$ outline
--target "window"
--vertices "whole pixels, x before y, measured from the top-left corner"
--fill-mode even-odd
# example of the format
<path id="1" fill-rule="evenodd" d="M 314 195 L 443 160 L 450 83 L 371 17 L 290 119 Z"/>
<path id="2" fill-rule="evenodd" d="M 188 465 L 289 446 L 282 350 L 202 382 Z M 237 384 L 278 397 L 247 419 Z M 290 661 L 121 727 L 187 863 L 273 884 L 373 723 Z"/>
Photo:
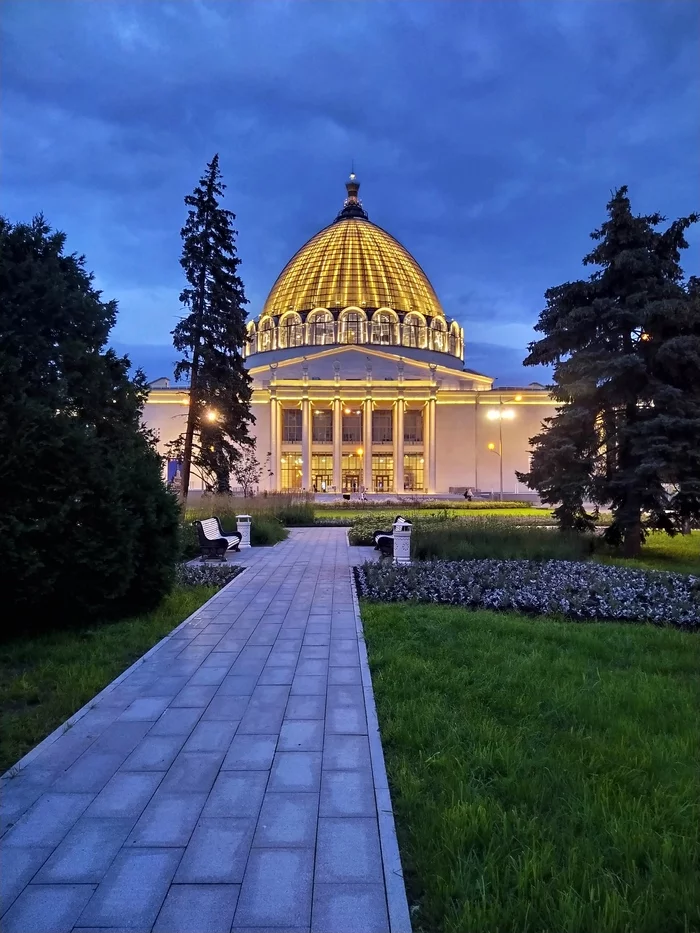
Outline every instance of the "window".
<path id="1" fill-rule="evenodd" d="M 359 412 L 353 412 L 349 413 L 343 413 L 342 422 L 342 441 L 348 443 L 356 443 L 358 444 L 362 442 L 362 414 Z"/>
<path id="2" fill-rule="evenodd" d="M 317 409 L 313 411 L 312 422 L 312 441 L 319 443 L 332 443 L 333 439 L 333 425 L 332 410 Z"/>
<path id="3" fill-rule="evenodd" d="M 269 351 L 273 348 L 274 325 L 271 319 L 268 318 L 261 322 L 259 332 L 258 346 L 259 352 Z"/>
<path id="4" fill-rule="evenodd" d="M 395 344 L 396 342 L 395 325 L 393 316 L 388 311 L 378 311 L 373 315 L 371 325 L 371 338 L 373 343 L 386 345 Z"/>
<path id="5" fill-rule="evenodd" d="M 424 458 L 418 454 L 404 454 L 404 491 L 424 491 Z"/>
<path id="6" fill-rule="evenodd" d="M 301 443 L 302 437 L 302 412 L 298 409 L 285 409 L 282 409 L 282 439 L 283 443 Z"/>
<path id="7" fill-rule="evenodd" d="M 292 347 L 304 345 L 304 326 L 299 315 L 295 313 L 285 315 L 281 323 L 279 330 L 279 339 L 281 347 Z"/>
<path id="8" fill-rule="evenodd" d="M 421 443 L 423 440 L 423 422 L 422 411 L 406 411 L 404 415 L 404 443 Z"/>
<path id="9" fill-rule="evenodd" d="M 393 414 L 392 410 L 375 410 L 372 414 L 372 439 L 373 443 L 391 443 L 393 438 L 392 424 L 393 418 Z"/>
<path id="10" fill-rule="evenodd" d="M 421 318 L 416 314 L 407 314 L 404 319 L 403 332 L 403 345 L 409 347 L 424 347 L 426 340 L 426 329 Z"/>
<path id="11" fill-rule="evenodd" d="M 442 352 L 446 351 L 447 347 L 447 335 L 445 331 L 445 325 L 442 321 L 436 320 L 433 323 L 433 349 Z"/>
<path id="12" fill-rule="evenodd" d="M 372 454 L 372 488 L 375 493 L 386 493 L 394 491 L 393 457 L 390 455 L 376 455 Z"/>
<path id="13" fill-rule="evenodd" d="M 332 314 L 328 311 L 322 311 L 316 313 L 313 317 L 310 326 L 311 330 L 310 337 L 312 344 L 321 345 L 325 345 L 334 343 L 334 326 Z"/>
<path id="14" fill-rule="evenodd" d="M 302 473 L 302 458 L 295 454 L 283 454 L 281 458 L 281 485 L 282 491 L 295 490 L 301 489 Z"/>
<path id="15" fill-rule="evenodd" d="M 350 344 L 356 344 L 364 342 L 364 316 L 361 312 L 353 311 L 347 311 L 342 318 L 342 342 Z"/>

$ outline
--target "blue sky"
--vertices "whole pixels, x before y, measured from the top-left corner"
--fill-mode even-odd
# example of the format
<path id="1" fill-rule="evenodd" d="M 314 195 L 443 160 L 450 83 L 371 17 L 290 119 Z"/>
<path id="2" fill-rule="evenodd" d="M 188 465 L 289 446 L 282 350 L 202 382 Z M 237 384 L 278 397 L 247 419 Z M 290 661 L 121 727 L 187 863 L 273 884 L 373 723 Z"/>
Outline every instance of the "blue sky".
<path id="1" fill-rule="evenodd" d="M 110 0 L 6 0 L 3 4 L 2 213 L 21 221 L 42 210 L 52 225 L 67 232 L 69 249 L 84 253 L 107 297 L 119 299 L 120 315 L 112 339 L 153 377 L 167 373 L 174 358 L 169 335 L 178 317 L 180 230 L 185 214 L 183 200 L 216 150 L 228 185 L 227 206 L 237 214 L 238 246 L 251 313 L 258 313 L 276 275 L 300 245 L 334 217 L 341 204 L 352 157 L 362 183 L 361 196 L 371 218 L 403 242 L 427 271 L 447 313 L 461 321 L 467 334 L 466 366 L 497 376 L 500 384 L 527 383 L 543 373 L 519 366 L 548 287 L 585 274 L 580 262 L 612 188 L 628 183 L 635 211 L 660 211 L 671 218 L 700 208 L 697 175 L 700 134 L 700 5 L 693 2 L 628 2 L 451 0 L 344 2 L 340 0 L 117 2 Z M 699 273 L 700 235 L 694 228 L 684 264 L 688 273 Z"/>

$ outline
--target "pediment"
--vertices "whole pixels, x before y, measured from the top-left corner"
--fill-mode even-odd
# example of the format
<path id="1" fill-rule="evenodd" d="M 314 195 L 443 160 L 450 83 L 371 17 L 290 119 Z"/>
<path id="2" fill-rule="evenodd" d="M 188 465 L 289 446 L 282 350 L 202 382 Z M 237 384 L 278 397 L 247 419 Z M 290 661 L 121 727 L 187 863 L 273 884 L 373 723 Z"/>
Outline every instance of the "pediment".
<path id="1" fill-rule="evenodd" d="M 431 375 L 431 362 L 406 355 L 365 344 L 360 346 L 333 346 L 326 349 L 305 347 L 303 352 L 275 362 L 277 380 L 295 380 L 303 378 L 303 369 L 307 367 L 309 380 L 322 380 L 333 379 L 335 374 L 335 363 L 339 365 L 341 380 L 365 379 L 368 364 L 372 369 L 372 380 L 393 379 L 398 377 L 399 365 L 403 364 L 404 379 L 429 379 Z M 471 377 L 480 383 L 491 384 L 492 380 L 479 374 L 466 373 L 461 368 L 442 366 L 437 362 L 436 378 L 462 380 Z M 269 365 L 250 367 L 250 374 L 257 379 L 268 379 L 271 373 Z M 411 354 L 411 348 L 406 349 L 407 354 Z"/>

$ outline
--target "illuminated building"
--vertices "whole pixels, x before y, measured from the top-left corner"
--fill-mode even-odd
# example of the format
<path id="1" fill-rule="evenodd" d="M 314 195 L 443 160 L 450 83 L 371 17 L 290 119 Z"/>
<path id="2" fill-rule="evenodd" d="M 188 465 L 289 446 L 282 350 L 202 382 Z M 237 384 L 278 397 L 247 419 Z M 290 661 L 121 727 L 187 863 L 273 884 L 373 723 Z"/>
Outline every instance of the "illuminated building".
<path id="1" fill-rule="evenodd" d="M 307 242 L 289 261 L 273 286 L 260 315 L 249 322 L 245 353 L 254 388 L 253 401 L 257 455 L 264 471 L 259 488 L 272 490 L 305 489 L 320 492 L 445 493 L 469 486 L 495 492 L 516 492 L 515 470 L 528 470 L 528 438 L 538 432 L 542 418 L 553 413 L 552 401 L 542 386 L 494 390 L 492 378 L 464 368 L 464 332 L 457 322 L 447 318 L 429 279 L 409 252 L 388 233 L 370 221 L 358 197 L 359 183 L 353 173 L 346 184 L 347 198 L 336 219 Z M 159 379 L 152 387 L 145 413 L 146 423 L 158 429 L 162 445 L 183 430 L 186 393 Z"/>

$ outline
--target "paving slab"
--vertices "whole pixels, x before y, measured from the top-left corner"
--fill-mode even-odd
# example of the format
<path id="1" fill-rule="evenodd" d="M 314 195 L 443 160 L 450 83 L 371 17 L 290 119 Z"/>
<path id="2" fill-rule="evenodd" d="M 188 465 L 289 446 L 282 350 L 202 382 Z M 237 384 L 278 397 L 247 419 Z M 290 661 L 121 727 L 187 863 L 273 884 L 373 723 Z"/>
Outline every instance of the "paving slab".
<path id="1" fill-rule="evenodd" d="M 16 780 L 3 780 L 1 855 L 2 930 L 170 933 L 259 933 L 270 930 L 280 933 L 411 933 L 367 658 L 350 567 L 357 561 L 343 528 L 292 529 L 289 539 L 273 548 L 255 548 L 233 557 L 245 570 L 71 719 L 71 728 L 58 731 L 27 756 Z"/>

